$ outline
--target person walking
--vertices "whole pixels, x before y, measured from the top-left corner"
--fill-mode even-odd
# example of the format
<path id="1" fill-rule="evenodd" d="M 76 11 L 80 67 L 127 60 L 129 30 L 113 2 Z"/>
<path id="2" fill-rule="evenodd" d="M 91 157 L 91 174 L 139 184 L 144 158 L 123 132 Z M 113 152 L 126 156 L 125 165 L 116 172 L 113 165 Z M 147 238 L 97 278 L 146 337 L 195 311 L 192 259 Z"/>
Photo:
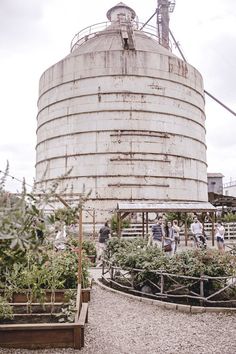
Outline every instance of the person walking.
<path id="1" fill-rule="evenodd" d="M 98 248 L 97 249 L 97 260 L 100 261 L 102 255 L 106 248 L 107 242 L 111 235 L 111 231 L 108 225 L 108 222 L 105 222 L 104 226 L 99 230 Z"/>
<path id="2" fill-rule="evenodd" d="M 202 223 L 198 220 L 197 216 L 194 216 L 193 221 L 193 222 L 190 227 L 194 238 L 194 243 L 196 248 L 200 247 L 200 238 L 204 237 L 203 236 L 203 227 Z"/>
<path id="3" fill-rule="evenodd" d="M 155 246 L 162 249 L 162 245 L 164 241 L 164 235 L 163 220 L 162 216 L 158 216 L 156 224 L 155 223 L 152 227 L 152 242 L 153 246 Z"/>
<path id="4" fill-rule="evenodd" d="M 170 221 L 168 221 L 164 229 L 165 233 L 164 238 L 164 250 L 167 256 L 172 257 L 174 253 L 174 230 Z"/>
<path id="5" fill-rule="evenodd" d="M 225 230 L 224 226 L 223 226 L 221 221 L 218 221 L 218 223 L 216 225 L 215 231 L 215 235 L 217 243 L 217 246 L 220 253 L 224 253 L 225 252 L 225 248 L 224 239 Z"/>
<path id="6" fill-rule="evenodd" d="M 173 225 L 172 225 L 174 236 L 174 254 L 176 253 L 178 246 L 180 242 L 180 227 L 178 225 L 178 220 L 173 220 Z"/>

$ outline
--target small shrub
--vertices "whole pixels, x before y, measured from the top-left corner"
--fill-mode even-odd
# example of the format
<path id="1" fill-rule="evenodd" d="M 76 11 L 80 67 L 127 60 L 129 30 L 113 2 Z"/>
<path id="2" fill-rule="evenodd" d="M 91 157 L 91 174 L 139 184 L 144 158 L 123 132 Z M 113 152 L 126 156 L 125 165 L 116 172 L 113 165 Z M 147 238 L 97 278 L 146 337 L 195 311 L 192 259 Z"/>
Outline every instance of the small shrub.
<path id="1" fill-rule="evenodd" d="M 197 293 L 199 292 L 199 282 L 193 279 L 177 277 L 181 275 L 200 278 L 199 277 L 203 275 L 213 277 L 226 277 L 235 276 L 236 272 L 236 256 L 228 253 L 221 254 L 216 250 L 206 249 L 208 250 L 200 250 L 200 249 L 184 251 L 176 254 L 170 258 L 157 247 L 147 247 L 144 240 L 136 239 L 138 240 L 111 239 L 108 243 L 105 255 L 106 259 L 111 261 L 114 265 L 130 271 L 128 281 L 136 289 L 140 290 L 143 285 L 147 284 L 153 288 L 154 294 L 161 285 L 160 280 L 160 275 L 156 271 L 161 271 L 178 276 L 172 279 L 165 275 L 165 290 L 175 291 L 176 285 L 175 279 L 184 286 L 188 285 L 188 288 Z M 213 278 L 206 281 L 204 289 L 205 295 L 209 295 L 224 287 L 225 280 L 220 281 Z M 235 297 L 236 292 L 235 287 L 221 294 L 218 298 L 228 299 L 230 293 L 230 300 Z M 117 280 L 119 283 L 119 276 Z"/>
<path id="2" fill-rule="evenodd" d="M 8 302 L 4 298 L 0 296 L 0 321 L 2 320 L 9 319 L 13 319 L 14 315 L 13 314 L 13 309 Z"/>
<path id="3" fill-rule="evenodd" d="M 83 240 L 82 247 L 82 248 L 85 252 L 86 255 L 91 256 L 95 256 L 96 258 L 96 247 L 94 242 L 87 240 Z"/>
<path id="4" fill-rule="evenodd" d="M 57 317 L 59 322 L 66 322 L 73 323 L 75 319 L 76 307 L 76 295 L 77 293 L 75 289 L 71 290 L 67 290 L 65 293 L 65 303 L 62 308 L 60 313 L 59 313 L 55 316 Z"/>
<path id="5" fill-rule="evenodd" d="M 117 215 L 113 215 L 110 222 L 111 224 L 111 228 L 112 232 L 116 233 L 117 235 L 118 229 L 118 224 Z M 122 219 L 124 220 L 121 220 L 121 229 L 128 228 L 130 225 L 130 221 L 126 219 Z"/>
<path id="6" fill-rule="evenodd" d="M 226 213 L 222 219 L 223 222 L 236 222 L 236 214 L 231 213 L 227 213 L 227 215 Z"/>

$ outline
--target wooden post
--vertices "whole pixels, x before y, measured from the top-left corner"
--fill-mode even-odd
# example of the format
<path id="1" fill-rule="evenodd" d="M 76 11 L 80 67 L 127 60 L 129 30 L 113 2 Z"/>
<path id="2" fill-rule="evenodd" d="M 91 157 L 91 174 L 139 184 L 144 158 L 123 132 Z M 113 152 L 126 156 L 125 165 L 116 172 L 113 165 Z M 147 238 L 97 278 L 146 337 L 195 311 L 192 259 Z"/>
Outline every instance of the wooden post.
<path id="1" fill-rule="evenodd" d="M 189 245 L 188 244 L 188 231 L 187 218 L 187 214 L 185 214 L 185 228 L 184 232 L 185 238 L 185 246 Z"/>
<path id="2" fill-rule="evenodd" d="M 144 222 L 145 224 L 144 216 L 144 212 L 142 212 L 142 236 L 144 239 Z"/>
<path id="3" fill-rule="evenodd" d="M 93 216 L 92 214 L 93 220 L 93 241 L 95 241 L 96 232 L 95 229 L 95 209 L 93 209 Z"/>
<path id="4" fill-rule="evenodd" d="M 149 232 L 147 231 L 149 231 L 149 227 L 148 218 L 148 212 L 146 212 L 146 236 Z"/>
<path id="5" fill-rule="evenodd" d="M 212 246 L 214 246 L 215 240 L 215 224 L 214 226 L 215 222 L 215 212 L 213 212 L 212 215 L 211 219 L 212 225 L 211 231 L 212 241 Z"/>
<path id="6" fill-rule="evenodd" d="M 205 219 L 206 213 L 204 212 L 202 212 L 201 216 L 202 220 L 201 220 L 203 227 L 203 231 L 205 231 Z M 204 237 L 204 232 L 203 235 Z"/>
<path id="7" fill-rule="evenodd" d="M 81 284 L 82 280 L 82 243 L 83 237 L 82 232 L 83 234 L 82 225 L 82 206 L 80 206 L 79 209 L 79 245 L 78 262 L 78 284 Z"/>
<path id="8" fill-rule="evenodd" d="M 230 227 L 230 223 L 227 223 L 227 237 L 229 241 L 231 238 Z"/>
<path id="9" fill-rule="evenodd" d="M 204 297 L 204 277 L 205 276 L 201 275 L 200 284 L 200 295 L 203 299 Z M 202 306 L 203 304 L 202 299 L 200 302 Z"/>
<path id="10" fill-rule="evenodd" d="M 160 277 L 161 277 L 160 292 L 162 295 L 164 291 L 164 277 L 162 273 L 162 271 Z"/>
<path id="11" fill-rule="evenodd" d="M 110 270 L 111 280 L 115 279 L 114 278 L 114 269 L 112 265 L 111 266 Z M 110 286 L 113 287 L 113 283 L 111 281 Z"/>
<path id="12" fill-rule="evenodd" d="M 118 237 L 121 238 L 121 216 L 120 212 L 117 212 L 117 227 Z"/>

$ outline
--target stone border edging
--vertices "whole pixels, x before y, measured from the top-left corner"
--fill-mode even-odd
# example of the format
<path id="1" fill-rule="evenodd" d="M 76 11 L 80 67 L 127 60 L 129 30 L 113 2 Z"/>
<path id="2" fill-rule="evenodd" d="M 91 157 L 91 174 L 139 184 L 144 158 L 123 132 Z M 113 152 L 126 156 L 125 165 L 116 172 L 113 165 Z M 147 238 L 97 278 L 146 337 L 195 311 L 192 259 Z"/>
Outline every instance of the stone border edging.
<path id="1" fill-rule="evenodd" d="M 203 313 L 217 313 L 221 312 L 226 313 L 232 312 L 230 313 L 236 313 L 236 308 L 218 307 L 205 307 L 188 305 L 180 304 L 176 304 L 162 301 L 153 299 L 145 298 L 140 297 L 120 291 L 109 287 L 102 283 L 99 279 L 94 279 L 93 277 L 93 281 L 102 288 L 108 291 L 128 297 L 136 301 L 138 301 L 157 306 L 170 310 L 174 310 L 179 311 L 185 313 L 190 313 L 194 314 Z"/>

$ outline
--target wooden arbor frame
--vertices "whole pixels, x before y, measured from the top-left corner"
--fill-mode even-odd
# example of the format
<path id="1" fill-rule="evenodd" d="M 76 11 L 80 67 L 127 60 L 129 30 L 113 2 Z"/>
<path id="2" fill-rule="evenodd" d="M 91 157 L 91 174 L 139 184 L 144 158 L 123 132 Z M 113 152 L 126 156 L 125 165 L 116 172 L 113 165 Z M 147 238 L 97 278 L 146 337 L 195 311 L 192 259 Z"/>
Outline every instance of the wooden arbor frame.
<path id="1" fill-rule="evenodd" d="M 118 203 L 116 213 L 117 213 L 118 233 L 118 237 L 121 237 L 121 223 L 123 219 L 132 213 L 142 213 L 142 236 L 149 233 L 149 228 L 148 213 L 166 213 L 170 212 L 181 213 L 185 213 L 186 216 L 185 221 L 185 244 L 187 247 L 188 236 L 187 217 L 187 213 L 200 213 L 204 214 L 209 213 L 210 220 L 212 224 L 211 232 L 212 240 L 212 244 L 214 247 L 214 225 L 215 219 L 216 209 L 213 205 L 208 202 L 191 202 L 187 202 L 183 203 L 179 202 L 178 203 L 170 202 L 164 202 L 160 203 L 155 203 L 151 204 L 141 203 Z"/>

